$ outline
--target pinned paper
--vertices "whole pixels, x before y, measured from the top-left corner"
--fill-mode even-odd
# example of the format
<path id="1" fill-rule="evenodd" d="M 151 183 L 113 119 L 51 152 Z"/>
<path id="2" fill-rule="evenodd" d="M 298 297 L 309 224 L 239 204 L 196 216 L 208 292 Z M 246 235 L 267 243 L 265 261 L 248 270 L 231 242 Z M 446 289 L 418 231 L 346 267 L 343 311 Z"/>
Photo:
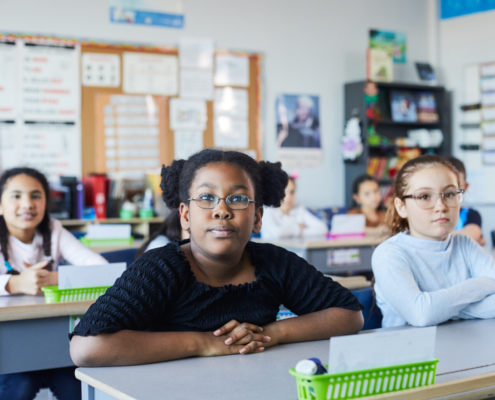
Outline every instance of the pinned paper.
<path id="1" fill-rule="evenodd" d="M 112 286 L 126 269 L 126 262 L 122 263 L 114 263 L 102 265 L 82 266 L 75 266 L 71 265 L 65 266 L 59 266 L 58 271 L 59 289 L 69 289 Z"/>
<path id="2" fill-rule="evenodd" d="M 226 148 L 245 149 L 249 146 L 248 122 L 244 119 L 239 120 L 226 116 L 219 116 L 215 118 L 214 131 L 214 147 Z"/>
<path id="3" fill-rule="evenodd" d="M 215 115 L 225 115 L 240 118 L 248 118 L 248 91 L 244 89 L 234 89 L 231 87 L 226 87 L 224 88 L 219 88 L 215 89 L 215 96 L 214 109 Z"/>
<path id="4" fill-rule="evenodd" d="M 225 54 L 220 54 L 216 56 L 215 85 L 220 86 L 232 86 L 249 87 L 249 60 L 248 56 L 241 56 Z"/>
<path id="5" fill-rule="evenodd" d="M 175 130 L 174 133 L 174 159 L 188 159 L 192 155 L 202 150 L 203 148 L 203 131 L 189 130 Z"/>
<path id="6" fill-rule="evenodd" d="M 330 374 L 363 370 L 415 363 L 434 360 L 436 326 L 424 328 L 415 328 L 385 331 L 378 331 L 347 336 L 330 338 L 330 349 L 328 373 Z"/>
<path id="7" fill-rule="evenodd" d="M 212 69 L 213 67 L 214 41 L 210 39 L 181 38 L 179 42 L 179 50 L 180 64 L 181 68 L 208 69 Z"/>
<path id="8" fill-rule="evenodd" d="M 120 55 L 116 54 L 90 53 L 82 53 L 82 86 L 119 87 L 120 85 Z"/>
<path id="9" fill-rule="evenodd" d="M 170 100 L 170 128 L 173 130 L 185 129 L 183 130 L 198 130 L 203 131 L 206 129 L 207 113 L 205 101 L 189 100 L 174 98 Z"/>
<path id="10" fill-rule="evenodd" d="M 213 76 L 211 70 L 182 70 L 180 76 L 180 95 L 182 98 L 186 98 L 208 100 L 213 100 Z"/>

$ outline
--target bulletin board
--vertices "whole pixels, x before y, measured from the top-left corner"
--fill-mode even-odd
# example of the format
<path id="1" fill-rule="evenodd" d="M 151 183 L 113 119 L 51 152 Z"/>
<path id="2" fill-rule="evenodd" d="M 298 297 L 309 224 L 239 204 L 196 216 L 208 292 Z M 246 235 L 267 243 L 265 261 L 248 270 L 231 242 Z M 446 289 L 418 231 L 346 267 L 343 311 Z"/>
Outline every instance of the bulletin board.
<path id="1" fill-rule="evenodd" d="M 154 152 L 142 146 L 136 149 L 145 154 L 155 154 L 158 149 L 159 164 L 169 164 L 174 158 L 174 133 L 169 124 L 170 97 L 144 93 L 128 94 L 123 91 L 123 65 L 124 53 L 178 56 L 178 49 L 173 47 L 100 42 L 82 39 L 24 33 L 0 32 L 0 113 L 0 158 L 13 164 L 1 167 L 10 168 L 20 163 L 38 168 L 44 172 L 50 169 L 49 178 L 55 178 L 59 175 L 81 176 L 91 173 L 110 173 L 104 160 L 106 141 L 102 121 L 106 117 L 100 113 L 111 101 L 112 96 L 151 96 L 157 109 L 158 122 L 156 127 L 159 131 L 160 141 Z M 249 61 L 249 85 L 243 88 L 232 86 L 233 89 L 245 89 L 248 94 L 248 146 L 240 151 L 248 151 L 259 160 L 262 156 L 262 54 L 233 51 L 216 51 L 215 54 L 227 54 L 247 57 Z M 84 82 L 83 59 L 87 53 L 106 55 L 112 58 L 121 57 L 118 64 L 119 85 L 113 85 L 111 81 L 99 86 L 89 86 Z M 52 104 L 52 107 L 38 107 L 35 114 L 29 114 L 24 97 L 26 79 L 17 75 L 24 74 L 24 64 L 27 58 L 21 56 L 36 49 L 36 44 L 42 52 L 44 46 L 51 51 L 48 58 L 33 53 L 29 61 L 45 63 L 42 68 L 46 76 L 43 82 L 35 79 L 29 93 L 40 93 L 39 98 L 32 97 L 41 104 Z M 203 148 L 214 147 L 214 101 L 206 101 L 207 121 L 203 136 Z M 56 103 L 59 99 L 64 105 L 64 109 L 57 109 Z M 33 66 L 29 71 L 37 72 L 37 64 Z M 28 162 L 37 156 L 37 164 Z M 46 117 L 40 118 L 41 112 L 46 112 Z M 50 74 L 57 76 L 55 80 L 49 78 Z M 54 164 L 54 155 L 58 157 Z M 24 158 L 17 158 L 19 153 Z"/>
<path id="2" fill-rule="evenodd" d="M 81 119 L 82 141 L 82 167 L 83 175 L 94 172 L 101 173 L 106 173 L 105 163 L 100 162 L 103 158 L 102 147 L 105 140 L 105 134 L 103 130 L 97 128 L 102 117 L 98 111 L 102 109 L 100 101 L 108 101 L 109 96 L 116 95 L 124 95 L 122 80 L 118 87 L 108 87 L 82 86 L 81 90 L 82 102 Z M 230 52 L 222 51 L 215 54 L 230 54 L 247 56 L 249 60 L 249 70 L 250 78 L 248 88 L 242 88 L 248 90 L 248 116 L 249 144 L 246 150 L 255 152 L 257 159 L 261 159 L 262 138 L 260 117 L 261 99 L 261 68 L 262 56 L 258 54 L 251 54 L 239 52 Z M 116 44 L 107 44 L 91 42 L 81 42 L 81 54 L 88 53 L 114 54 L 120 56 L 120 76 L 123 77 L 123 53 L 131 52 L 146 54 L 178 55 L 178 50 L 173 48 L 150 47 Z M 170 164 L 174 158 L 174 133 L 169 124 L 169 104 L 171 97 L 159 96 L 153 96 L 160 114 L 165 123 L 160 123 L 160 162 L 166 165 Z M 214 147 L 214 118 L 213 101 L 207 101 L 207 120 L 203 138 L 203 148 Z"/>

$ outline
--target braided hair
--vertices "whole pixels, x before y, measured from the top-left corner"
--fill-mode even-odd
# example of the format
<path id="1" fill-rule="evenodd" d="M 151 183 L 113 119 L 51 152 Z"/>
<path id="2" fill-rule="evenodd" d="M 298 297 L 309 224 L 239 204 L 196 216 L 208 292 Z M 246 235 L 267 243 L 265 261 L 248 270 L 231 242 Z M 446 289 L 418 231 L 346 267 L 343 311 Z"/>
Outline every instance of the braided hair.
<path id="1" fill-rule="evenodd" d="M 34 169 L 26 167 L 22 167 L 5 170 L 0 177 L 0 202 L 6 185 L 11 178 L 20 175 L 26 175 L 37 180 L 42 185 L 46 200 L 46 205 L 43 218 L 42 220 L 36 229 L 42 236 L 44 254 L 47 258 L 51 259 L 51 223 L 48 211 L 48 207 L 50 196 L 50 191 L 48 182 L 45 176 L 40 172 Z M 5 261 L 8 262 L 9 258 L 8 252 L 9 232 L 3 215 L 0 215 L 0 251 L 1 251 Z M 18 274 L 18 272 L 14 270 L 7 272 L 14 275 Z M 44 269 L 51 269 L 52 261 Z"/>
<path id="2" fill-rule="evenodd" d="M 259 207 L 263 205 L 275 207 L 279 207 L 285 196 L 285 189 L 288 183 L 288 174 L 283 170 L 280 162 L 275 163 L 264 161 L 258 162 L 246 154 L 235 151 L 225 151 L 214 149 L 205 149 L 193 155 L 187 160 L 174 160 L 170 166 L 163 166 L 161 173 L 162 179 L 160 186 L 163 192 L 162 197 L 167 206 L 171 209 L 178 209 L 181 203 L 189 204 L 190 189 L 198 170 L 210 164 L 221 163 L 227 163 L 238 167 L 245 171 L 254 187 L 256 205 Z"/>

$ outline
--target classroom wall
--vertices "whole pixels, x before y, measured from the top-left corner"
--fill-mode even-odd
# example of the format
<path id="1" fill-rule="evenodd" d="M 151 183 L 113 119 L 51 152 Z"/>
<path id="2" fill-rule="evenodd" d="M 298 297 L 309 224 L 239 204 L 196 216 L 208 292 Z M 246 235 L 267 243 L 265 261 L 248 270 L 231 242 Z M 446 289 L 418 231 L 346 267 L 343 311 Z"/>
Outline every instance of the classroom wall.
<path id="1" fill-rule="evenodd" d="M 407 33 L 409 65 L 396 67 L 395 75 L 398 80 L 417 80 L 412 61 L 429 61 L 432 52 L 429 46 L 429 34 L 432 25 L 428 19 L 429 0 L 305 0 L 186 0 L 186 28 L 182 30 L 113 24 L 109 23 L 108 0 L 1 0 L 0 5 L 0 30 L 7 31 L 47 33 L 120 41 L 175 44 L 180 36 L 199 37 L 210 37 L 216 40 L 217 47 L 261 52 L 265 54 L 265 157 L 273 161 L 275 156 L 275 128 L 274 101 L 278 93 L 306 93 L 320 96 L 320 118 L 325 159 L 321 168 L 300 170 L 299 201 L 308 206 L 324 206 L 344 204 L 344 173 L 339 148 L 339 139 L 343 131 L 343 82 L 365 79 L 365 53 L 369 28 L 375 28 L 401 31 Z"/>
<path id="2" fill-rule="evenodd" d="M 495 61 L 495 47 L 492 42 L 495 35 L 495 11 L 489 11 L 438 21 L 439 59 L 440 75 L 443 83 L 448 89 L 453 91 L 453 137 L 454 155 L 467 162 L 469 157 L 475 157 L 473 153 L 467 154 L 459 149 L 459 144 L 468 138 L 459 126 L 462 121 L 462 113 L 458 107 L 462 104 L 463 84 L 463 70 L 465 66 L 490 61 Z M 476 205 L 475 208 L 481 212 L 483 220 L 483 232 L 491 247 L 490 231 L 495 229 L 495 204 L 487 204 L 485 205 Z"/>

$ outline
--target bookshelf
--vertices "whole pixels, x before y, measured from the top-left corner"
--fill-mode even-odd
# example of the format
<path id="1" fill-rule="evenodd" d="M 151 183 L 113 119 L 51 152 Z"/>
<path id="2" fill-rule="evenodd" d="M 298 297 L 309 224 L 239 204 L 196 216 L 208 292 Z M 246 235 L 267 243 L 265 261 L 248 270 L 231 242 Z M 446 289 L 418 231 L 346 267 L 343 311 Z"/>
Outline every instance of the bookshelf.
<path id="1" fill-rule="evenodd" d="M 345 112 L 345 122 L 356 115 L 361 120 L 361 135 L 364 147 L 363 154 L 356 160 L 351 162 L 345 161 L 345 200 L 347 208 L 353 205 L 352 196 L 352 183 L 357 176 L 367 173 L 369 160 L 375 158 L 381 158 L 389 161 L 397 156 L 399 152 L 405 152 L 417 148 L 421 154 L 433 153 L 445 156 L 451 155 L 452 143 L 451 114 L 451 93 L 441 86 L 420 85 L 416 84 L 395 82 L 391 83 L 376 82 L 379 92 L 380 101 L 385 115 L 381 120 L 370 119 L 366 114 L 368 105 L 365 101 L 365 90 L 366 80 L 344 84 Z M 391 91 L 406 91 L 415 94 L 422 92 L 432 92 L 436 102 L 438 117 L 438 122 L 398 122 L 391 119 Z M 426 129 L 430 130 L 439 129 L 443 134 L 443 142 L 439 147 L 427 148 L 409 147 L 405 144 L 381 144 L 373 146 L 368 143 L 369 128 L 373 125 L 378 135 L 392 141 L 403 138 L 407 138 L 407 131 L 417 129 Z M 385 193 L 394 180 L 387 176 L 378 179 L 383 193 Z M 387 170 L 385 165 L 384 176 Z"/>

